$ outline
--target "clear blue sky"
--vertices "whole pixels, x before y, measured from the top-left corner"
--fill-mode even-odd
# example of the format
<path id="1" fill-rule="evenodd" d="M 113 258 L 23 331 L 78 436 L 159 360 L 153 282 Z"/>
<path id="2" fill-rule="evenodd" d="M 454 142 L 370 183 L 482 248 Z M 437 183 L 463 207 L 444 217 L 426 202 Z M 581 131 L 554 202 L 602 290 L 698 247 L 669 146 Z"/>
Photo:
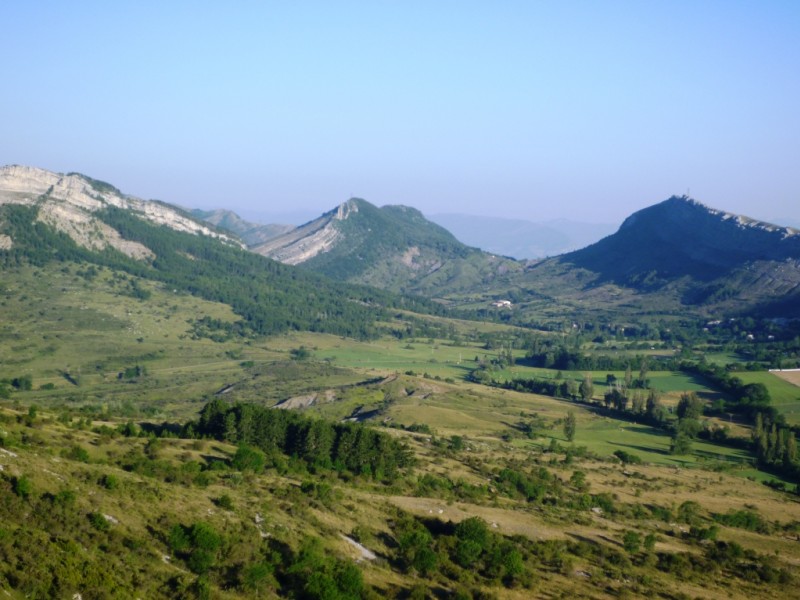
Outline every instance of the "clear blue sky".
<path id="1" fill-rule="evenodd" d="M 301 210 L 316 215 L 355 194 L 377 204 L 403 203 L 431 213 L 457 212 L 539 220 L 559 218 L 615 223 L 634 211 L 689 189 L 692 196 L 711 206 L 768 220 L 783 217 L 800 220 L 800 1 L 484 2 L 416 0 L 346 2 L 56 1 L 7 0 L 1 3 L 0 164 L 26 164 L 58 171 L 80 171 L 139 196 L 204 208 L 219 207 L 275 213 Z"/>

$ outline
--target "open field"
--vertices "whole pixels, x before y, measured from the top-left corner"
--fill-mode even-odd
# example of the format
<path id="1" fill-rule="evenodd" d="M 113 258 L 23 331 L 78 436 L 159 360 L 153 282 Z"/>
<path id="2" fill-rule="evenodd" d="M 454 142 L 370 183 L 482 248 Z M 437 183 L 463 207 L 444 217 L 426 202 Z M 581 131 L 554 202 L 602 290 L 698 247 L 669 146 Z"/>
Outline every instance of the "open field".
<path id="1" fill-rule="evenodd" d="M 337 336 L 297 333 L 268 341 L 269 347 L 285 351 L 297 346 L 304 345 L 312 349 L 314 358 L 318 360 L 329 360 L 333 365 L 382 374 L 389 374 L 397 372 L 413 371 L 421 375 L 427 373 L 432 376 L 462 380 L 476 365 L 475 356 L 485 356 L 494 357 L 497 353 L 481 348 L 479 344 L 465 343 L 457 345 L 445 340 L 425 339 L 397 340 L 391 337 L 369 342 L 362 342 Z"/>
<path id="2" fill-rule="evenodd" d="M 771 372 L 740 372 L 735 375 L 741 378 L 744 383 L 763 383 L 769 390 L 773 406 L 775 406 L 786 418 L 790 424 L 796 424 L 800 423 L 800 387 L 781 377 L 777 373 Z"/>

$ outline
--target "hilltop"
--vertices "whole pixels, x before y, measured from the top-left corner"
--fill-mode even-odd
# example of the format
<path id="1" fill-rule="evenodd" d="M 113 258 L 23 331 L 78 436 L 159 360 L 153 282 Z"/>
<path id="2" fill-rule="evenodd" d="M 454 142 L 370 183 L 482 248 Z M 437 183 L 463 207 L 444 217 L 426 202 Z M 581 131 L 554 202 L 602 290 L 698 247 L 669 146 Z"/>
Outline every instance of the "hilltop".
<path id="1" fill-rule="evenodd" d="M 626 219 L 616 233 L 586 248 L 564 255 L 560 261 L 594 271 L 603 279 L 625 284 L 637 285 L 645 275 L 653 280 L 668 281 L 687 276 L 698 281 L 710 282 L 746 265 L 761 262 L 778 262 L 800 259 L 800 231 L 763 222 L 710 208 L 695 200 L 684 196 L 672 198 L 637 212 Z"/>
<path id="2" fill-rule="evenodd" d="M 583 249 L 549 259 L 529 262 L 511 292 L 529 304 L 521 309 L 540 314 L 554 303 L 564 312 L 586 319 L 603 315 L 628 319 L 646 315 L 743 316 L 800 317 L 800 231 L 717 210 L 685 197 L 673 197 L 637 212 L 627 218 L 617 232 Z"/>
<path id="3" fill-rule="evenodd" d="M 336 279 L 372 285 L 389 290 L 417 293 L 437 297 L 446 292 L 461 291 L 506 279 L 521 266 L 514 260 L 489 254 L 462 244 L 447 230 L 426 219 L 417 209 L 405 206 L 386 206 L 379 208 L 364 200 L 353 198 L 294 230 L 251 248 L 255 252 L 289 264 L 298 265 Z"/>

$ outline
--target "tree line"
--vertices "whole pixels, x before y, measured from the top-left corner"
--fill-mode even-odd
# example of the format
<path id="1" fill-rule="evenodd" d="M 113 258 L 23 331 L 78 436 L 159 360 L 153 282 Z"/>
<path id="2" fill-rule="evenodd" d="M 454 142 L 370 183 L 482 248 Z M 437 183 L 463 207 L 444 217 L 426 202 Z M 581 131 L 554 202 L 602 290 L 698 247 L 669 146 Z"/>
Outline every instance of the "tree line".
<path id="1" fill-rule="evenodd" d="M 243 466 L 255 463 L 247 461 L 247 447 L 254 447 L 264 453 L 267 461 L 280 462 L 284 456 L 293 456 L 305 462 L 311 470 L 330 469 L 381 480 L 394 480 L 402 469 L 410 467 L 413 462 L 412 454 L 405 444 L 389 435 L 358 423 L 335 423 L 309 417 L 295 412 L 242 403 L 229 404 L 219 398 L 205 404 L 198 421 L 189 423 L 183 428 L 186 437 L 210 437 L 241 445 L 240 451 L 235 459 Z"/>

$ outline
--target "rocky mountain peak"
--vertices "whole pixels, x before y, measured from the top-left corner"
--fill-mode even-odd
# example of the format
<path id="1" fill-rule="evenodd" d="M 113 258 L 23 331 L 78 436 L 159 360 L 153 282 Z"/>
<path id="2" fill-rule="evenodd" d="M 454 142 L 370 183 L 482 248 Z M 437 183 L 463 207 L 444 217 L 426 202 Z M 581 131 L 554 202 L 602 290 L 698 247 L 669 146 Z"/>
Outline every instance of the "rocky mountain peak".
<path id="1" fill-rule="evenodd" d="M 334 218 L 340 221 L 346 220 L 350 215 L 359 212 L 359 205 L 362 200 L 356 198 L 352 198 L 338 205 Z"/>

